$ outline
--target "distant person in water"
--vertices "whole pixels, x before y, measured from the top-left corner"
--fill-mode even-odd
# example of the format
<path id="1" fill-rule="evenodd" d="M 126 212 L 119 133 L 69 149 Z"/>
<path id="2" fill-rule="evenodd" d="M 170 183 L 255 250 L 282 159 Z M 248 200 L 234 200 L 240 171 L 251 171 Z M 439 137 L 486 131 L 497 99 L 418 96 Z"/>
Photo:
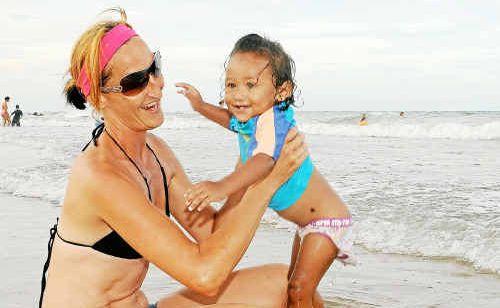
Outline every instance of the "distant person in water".
<path id="1" fill-rule="evenodd" d="M 405 113 L 404 112 L 400 112 L 399 116 L 400 114 L 400 117 L 405 117 Z"/>
<path id="2" fill-rule="evenodd" d="M 366 116 L 367 115 L 363 113 L 361 119 L 359 120 L 359 124 L 360 126 L 364 126 L 368 124 Z"/>
<path id="3" fill-rule="evenodd" d="M 21 126 L 20 121 L 21 117 L 23 116 L 23 112 L 19 109 L 19 105 L 16 105 L 16 109 L 10 114 L 13 116 L 12 121 L 12 126 Z"/>
<path id="4" fill-rule="evenodd" d="M 1 114 L 3 122 L 3 126 L 9 126 L 11 122 L 10 117 L 8 110 L 8 102 L 10 101 L 10 97 L 8 96 L 6 96 L 1 106 Z"/>

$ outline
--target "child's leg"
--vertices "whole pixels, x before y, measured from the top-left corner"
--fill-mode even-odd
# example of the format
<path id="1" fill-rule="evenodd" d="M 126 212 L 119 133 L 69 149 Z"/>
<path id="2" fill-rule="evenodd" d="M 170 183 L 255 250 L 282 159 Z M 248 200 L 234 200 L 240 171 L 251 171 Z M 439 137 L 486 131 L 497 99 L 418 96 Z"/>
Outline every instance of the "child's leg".
<path id="1" fill-rule="evenodd" d="M 300 237 L 297 232 L 295 234 L 294 241 L 292 249 L 291 260 L 287 277 L 288 279 L 289 281 L 294 270 L 298 254 L 300 248 L 300 244 L 301 240 Z"/>
<path id="2" fill-rule="evenodd" d="M 337 255 L 338 250 L 330 238 L 318 233 L 311 233 L 306 235 L 302 241 L 291 277 L 289 281 L 288 292 L 288 307 L 316 307 L 322 307 L 323 303 L 318 293 L 316 296 L 316 289 L 321 279 L 326 271 L 330 266 Z"/>

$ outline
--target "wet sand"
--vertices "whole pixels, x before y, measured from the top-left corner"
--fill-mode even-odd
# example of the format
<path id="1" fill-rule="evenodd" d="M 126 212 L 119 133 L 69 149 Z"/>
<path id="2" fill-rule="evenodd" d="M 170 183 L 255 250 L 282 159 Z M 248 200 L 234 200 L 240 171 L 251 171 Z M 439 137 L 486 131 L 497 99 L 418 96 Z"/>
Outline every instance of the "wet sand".
<path id="1" fill-rule="evenodd" d="M 470 266 L 450 261 L 370 252 L 360 247 L 354 247 L 360 261 L 357 267 L 345 267 L 340 264 L 334 264 L 320 285 L 320 291 L 328 303 L 327 307 L 427 307 L 431 306 L 448 307 L 500 307 L 500 279 L 497 275 L 476 273 Z M 4 277 L 1 284 L 0 307 L 35 307 L 39 296 L 42 267 L 46 257 L 49 227 L 54 223 L 59 211 L 58 206 L 35 199 L 14 197 L 10 195 L 0 194 L 0 203 L 3 209 L 0 215 L 0 230 L 2 245 L 1 261 Z M 238 267 L 279 262 L 287 264 L 291 245 L 291 235 L 285 230 L 276 229 L 262 224 L 251 246 Z M 178 290 L 181 286 L 152 265 L 143 289 L 152 302 L 171 292 Z"/>

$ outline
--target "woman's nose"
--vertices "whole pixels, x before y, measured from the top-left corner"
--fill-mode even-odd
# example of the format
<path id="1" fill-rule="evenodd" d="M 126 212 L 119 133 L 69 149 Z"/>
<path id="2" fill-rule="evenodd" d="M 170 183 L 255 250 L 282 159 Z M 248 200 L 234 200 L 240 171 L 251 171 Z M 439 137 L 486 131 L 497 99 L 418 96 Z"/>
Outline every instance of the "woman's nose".
<path id="1" fill-rule="evenodd" d="M 164 78 L 162 74 L 157 77 L 156 77 L 152 74 L 151 76 L 150 74 L 149 87 L 149 92 L 154 96 L 158 96 L 162 94 L 162 91 L 164 87 Z"/>

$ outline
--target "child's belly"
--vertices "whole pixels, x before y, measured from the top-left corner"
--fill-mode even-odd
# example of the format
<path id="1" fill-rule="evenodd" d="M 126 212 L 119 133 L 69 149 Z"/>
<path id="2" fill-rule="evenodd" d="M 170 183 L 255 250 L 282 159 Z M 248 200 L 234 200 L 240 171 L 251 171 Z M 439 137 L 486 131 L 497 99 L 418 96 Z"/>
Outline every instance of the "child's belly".
<path id="1" fill-rule="evenodd" d="M 315 169 L 314 170 L 307 188 L 304 193 L 298 201 L 290 207 L 284 210 L 277 212 L 281 217 L 297 224 L 300 226 L 304 226 L 314 219 L 327 218 L 342 218 L 351 216 L 347 207 L 322 175 Z"/>

